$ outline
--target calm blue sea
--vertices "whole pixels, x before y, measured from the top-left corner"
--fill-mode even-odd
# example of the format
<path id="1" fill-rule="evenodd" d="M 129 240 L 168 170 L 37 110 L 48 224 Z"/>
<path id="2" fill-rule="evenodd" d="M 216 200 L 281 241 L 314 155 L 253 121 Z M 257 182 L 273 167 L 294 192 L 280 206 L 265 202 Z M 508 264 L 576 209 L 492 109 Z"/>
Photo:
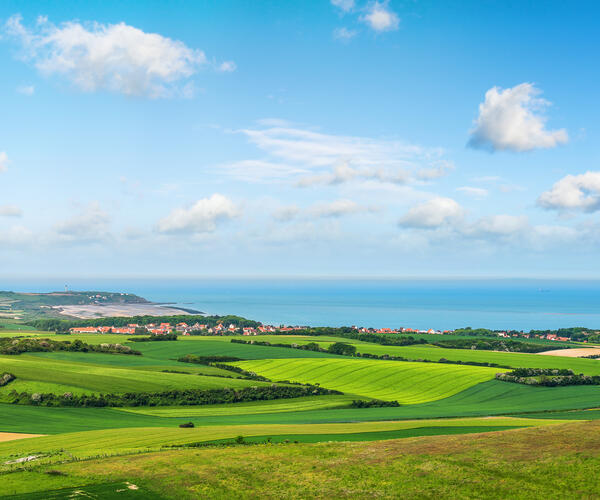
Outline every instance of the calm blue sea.
<path id="1" fill-rule="evenodd" d="M 292 324 L 337 326 L 344 325 L 449 329 L 467 326 L 497 329 L 547 329 L 572 326 L 600 327 L 600 281 L 522 280 L 423 280 L 289 279 L 224 279 L 194 280 L 86 279 L 67 282 L 71 289 L 133 292 L 155 302 L 173 303 L 212 314 L 235 314 L 271 324 Z M 64 290 L 65 283 L 57 280 L 37 281 L 4 280 L 0 285 L 0 289 L 18 291 L 47 291 Z"/>

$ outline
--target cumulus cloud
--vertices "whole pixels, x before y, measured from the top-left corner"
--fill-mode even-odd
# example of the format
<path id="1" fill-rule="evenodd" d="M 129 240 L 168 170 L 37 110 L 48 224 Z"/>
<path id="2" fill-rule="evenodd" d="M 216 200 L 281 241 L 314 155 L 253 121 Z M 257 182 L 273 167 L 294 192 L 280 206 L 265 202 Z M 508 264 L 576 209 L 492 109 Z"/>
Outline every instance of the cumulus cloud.
<path id="1" fill-rule="evenodd" d="M 209 197 L 201 199 L 191 206 L 186 208 L 178 208 L 174 210 L 167 216 L 158 221 L 157 228 L 158 232 L 169 234 L 186 233 L 193 234 L 213 232 L 216 228 L 218 224 L 234 217 L 238 216 L 238 210 L 232 201 L 223 195 L 216 193 Z"/>
<path id="2" fill-rule="evenodd" d="M 297 186 L 305 187 L 320 184 L 337 184 L 364 179 L 396 184 L 420 180 L 427 180 L 444 175 L 451 169 L 451 164 L 441 159 L 443 151 L 433 148 L 425 148 L 392 139 L 375 139 L 367 137 L 327 134 L 289 125 L 240 130 L 248 140 L 267 155 L 265 159 L 245 161 L 242 165 L 252 165 L 255 178 L 271 179 L 276 178 L 280 179 L 285 175 L 294 180 Z M 239 163 L 225 167 L 239 176 L 240 170 Z M 265 168 L 261 172 L 261 163 Z"/>
<path id="3" fill-rule="evenodd" d="M 346 199 L 341 199 L 330 202 L 314 204 L 310 211 L 313 216 L 320 217 L 339 217 L 351 214 L 363 212 L 371 212 L 376 210 L 373 208 L 360 205 L 352 200 Z"/>
<path id="4" fill-rule="evenodd" d="M 10 18 L 5 25 L 6 33 L 19 41 L 23 50 L 23 57 L 34 64 L 42 74 L 63 76 L 84 92 L 107 91 L 133 96 L 144 96 L 154 98 L 170 96 L 179 91 L 186 94 L 186 88 L 177 86 L 193 75 L 206 61 L 206 55 L 200 50 L 189 48 L 182 42 L 153 33 L 148 33 L 124 23 L 112 24 L 66 22 L 57 26 L 40 17 L 37 23 L 31 30 L 22 24 L 22 18 L 17 15 Z"/>
<path id="5" fill-rule="evenodd" d="M 353 9 L 355 5 L 355 1 L 353 0 L 330 0 L 332 5 L 339 8 L 340 9 L 344 12 L 348 12 L 352 10 Z"/>
<path id="6" fill-rule="evenodd" d="M 109 237 L 109 226 L 111 219 L 108 213 L 103 210 L 97 202 L 93 202 L 86 206 L 77 214 L 68 219 L 58 223 L 54 227 L 54 231 L 56 236 L 59 241 L 78 243 L 90 243 L 104 240 Z"/>
<path id="7" fill-rule="evenodd" d="M 460 219 L 464 214 L 463 208 L 454 200 L 450 198 L 440 197 L 435 197 L 421 204 L 412 207 L 399 221 L 400 226 L 416 228 L 435 228 Z"/>
<path id="8" fill-rule="evenodd" d="M 0 172 L 3 172 L 7 170 L 8 166 L 8 157 L 6 153 L 4 152 L 0 152 Z"/>
<path id="9" fill-rule="evenodd" d="M 550 190 L 545 192 L 540 195 L 537 201 L 538 205 L 546 209 L 563 210 L 577 210 L 587 212 L 592 212 L 600 210 L 600 172 L 596 171 L 590 171 L 579 175 L 568 175 L 556 182 Z"/>
<path id="10" fill-rule="evenodd" d="M 375 1 L 368 6 L 364 15 L 360 17 L 360 20 L 367 24 L 372 29 L 377 32 L 392 31 L 398 29 L 400 20 L 396 13 L 389 9 L 387 1 L 383 2 Z"/>
<path id="11" fill-rule="evenodd" d="M 530 83 L 523 83 L 514 87 L 503 90 L 496 86 L 486 92 L 484 102 L 479 105 L 479 115 L 471 132 L 471 137 L 468 144 L 470 147 L 495 151 L 503 150 L 520 152 L 543 148 L 552 148 L 568 141 L 568 135 L 565 129 L 549 130 L 545 128 L 547 121 L 543 111 L 551 103 L 537 96 L 542 92 Z"/>
<path id="12" fill-rule="evenodd" d="M 22 209 L 19 207 L 15 205 L 0 205 L 0 216 L 9 217 L 18 217 L 22 216 Z"/>
<path id="13" fill-rule="evenodd" d="M 489 193 L 487 189 L 469 186 L 463 186 L 456 189 L 458 191 L 475 198 L 483 198 L 487 197 Z"/>
<path id="14" fill-rule="evenodd" d="M 34 94 L 35 93 L 35 89 L 34 85 L 21 85 L 17 87 L 17 92 L 23 95 L 30 96 Z"/>

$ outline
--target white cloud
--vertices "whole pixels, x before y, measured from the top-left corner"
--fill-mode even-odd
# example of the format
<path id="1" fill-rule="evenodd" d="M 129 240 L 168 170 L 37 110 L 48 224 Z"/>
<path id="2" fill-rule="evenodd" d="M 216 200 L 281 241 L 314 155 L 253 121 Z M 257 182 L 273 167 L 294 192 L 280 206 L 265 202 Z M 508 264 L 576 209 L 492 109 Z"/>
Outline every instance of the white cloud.
<path id="1" fill-rule="evenodd" d="M 17 87 L 17 92 L 23 95 L 31 96 L 35 93 L 35 89 L 34 85 L 21 85 Z"/>
<path id="2" fill-rule="evenodd" d="M 221 72 L 234 72 L 237 68 L 237 64 L 233 61 L 224 61 L 218 66 L 218 70 Z"/>
<path id="3" fill-rule="evenodd" d="M 355 1 L 353 0 L 330 0 L 332 5 L 339 8 L 340 9 L 344 12 L 348 12 L 352 10 L 353 9 L 355 5 Z"/>
<path id="4" fill-rule="evenodd" d="M 367 24 L 372 29 L 377 32 L 392 31 L 398 29 L 400 20 L 396 13 L 389 9 L 387 1 L 381 3 L 376 1 L 367 6 L 367 13 L 361 16 L 360 20 Z"/>
<path id="5" fill-rule="evenodd" d="M 355 213 L 366 212 L 372 212 L 376 210 L 371 207 L 362 206 L 351 200 L 347 199 L 341 199 L 330 202 L 314 204 L 310 211 L 313 216 L 320 217 L 338 217 Z"/>
<path id="6" fill-rule="evenodd" d="M 22 216 L 22 210 L 20 207 L 13 205 L 0 205 L 0 216 L 13 217 L 18 217 Z"/>
<path id="7" fill-rule="evenodd" d="M 0 152 L 0 172 L 3 172 L 7 170 L 8 166 L 8 157 L 6 153 L 4 152 Z"/>
<path id="8" fill-rule="evenodd" d="M 541 194 L 537 201 L 538 205 L 546 209 L 565 210 L 578 210 L 589 212 L 600 210 L 600 171 L 589 171 L 579 175 L 568 175 L 556 182 L 550 190 Z"/>
<path id="9" fill-rule="evenodd" d="M 237 216 L 238 210 L 232 201 L 220 194 L 216 193 L 210 197 L 201 199 L 188 208 L 178 208 L 174 210 L 167 216 L 158 221 L 157 230 L 162 233 L 206 233 L 214 231 L 219 223 Z"/>
<path id="10" fill-rule="evenodd" d="M 464 211 L 460 205 L 451 198 L 435 197 L 423 203 L 413 207 L 401 218 L 399 224 L 404 227 L 421 228 L 435 228 L 460 219 L 464 215 Z"/>
<path id="11" fill-rule="evenodd" d="M 410 175 L 405 169 L 398 169 L 394 172 L 380 168 L 365 167 L 363 168 L 354 168 L 345 163 L 343 163 L 334 167 L 333 171 L 314 175 L 302 177 L 295 183 L 299 187 L 308 187 L 320 184 L 333 185 L 346 183 L 356 179 L 373 180 L 398 184 L 405 184 L 411 179 Z"/>
<path id="12" fill-rule="evenodd" d="M 22 24 L 20 16 L 13 16 L 6 22 L 5 29 L 8 34 L 19 40 L 23 48 L 24 58 L 32 61 L 38 70 L 46 75 L 62 75 L 83 91 L 90 92 L 104 90 L 132 96 L 165 97 L 185 89 L 177 87 L 178 83 L 191 77 L 207 59 L 201 50 L 189 48 L 184 43 L 153 33 L 148 33 L 123 23 L 108 25 L 97 23 L 82 24 L 72 21 L 56 26 L 41 18 L 33 29 L 29 29 Z"/>
<path id="13" fill-rule="evenodd" d="M 334 39 L 342 41 L 348 41 L 355 37 L 357 35 L 357 31 L 355 30 L 351 30 L 345 27 L 342 27 L 334 29 L 333 34 Z"/>
<path id="14" fill-rule="evenodd" d="M 487 189 L 469 186 L 463 186 L 456 189 L 458 191 L 475 198 L 483 198 L 487 197 L 489 193 Z"/>
<path id="15" fill-rule="evenodd" d="M 257 172 L 253 174 L 267 179 L 287 174 L 300 186 L 311 186 L 317 184 L 338 184 L 355 180 L 368 179 L 389 183 L 403 183 L 424 178 L 433 178 L 446 173 L 451 169 L 451 164 L 440 159 L 443 154 L 441 150 L 432 148 L 428 149 L 392 139 L 374 139 L 366 137 L 327 134 L 288 125 L 254 129 L 240 130 L 255 146 L 267 154 L 267 158 L 259 160 L 250 160 L 258 171 L 261 161 L 265 166 L 263 173 Z M 240 169 L 235 167 L 234 171 L 238 173 Z M 280 164 L 279 169 L 274 166 Z M 231 170 L 231 166 L 225 166 Z"/>
<path id="16" fill-rule="evenodd" d="M 300 212 L 299 207 L 295 205 L 286 206 L 280 207 L 275 210 L 272 215 L 275 219 L 281 222 L 288 222 L 297 217 Z"/>
<path id="17" fill-rule="evenodd" d="M 528 217 L 526 216 L 518 216 L 499 214 L 501 215 L 486 216 L 481 218 L 474 223 L 466 232 L 475 235 L 490 235 L 507 236 L 524 231 L 530 227 Z"/>
<path id="18" fill-rule="evenodd" d="M 266 178 L 273 179 L 286 179 L 293 175 L 302 174 L 306 174 L 308 171 L 297 166 L 274 162 L 259 160 L 243 160 L 222 165 L 221 168 L 227 170 L 230 174 L 238 179 L 250 182 L 258 182 Z"/>
<path id="19" fill-rule="evenodd" d="M 554 130 L 545 130 L 546 119 L 542 111 L 551 103 L 541 98 L 537 97 L 541 92 L 530 83 L 523 83 L 514 87 L 503 90 L 498 87 L 494 87 L 487 91 L 484 102 L 479 105 L 479 115 L 472 130 L 469 145 L 474 148 L 489 149 L 493 151 L 507 150 L 521 152 L 541 148 L 552 148 L 568 140 L 566 129 Z"/>
<path id="20" fill-rule="evenodd" d="M 97 202 L 92 202 L 81 210 L 79 213 L 70 218 L 55 225 L 54 229 L 57 239 L 61 241 L 79 243 L 86 243 L 102 241 L 109 237 L 109 224 L 111 220 L 109 214 L 102 209 Z"/>

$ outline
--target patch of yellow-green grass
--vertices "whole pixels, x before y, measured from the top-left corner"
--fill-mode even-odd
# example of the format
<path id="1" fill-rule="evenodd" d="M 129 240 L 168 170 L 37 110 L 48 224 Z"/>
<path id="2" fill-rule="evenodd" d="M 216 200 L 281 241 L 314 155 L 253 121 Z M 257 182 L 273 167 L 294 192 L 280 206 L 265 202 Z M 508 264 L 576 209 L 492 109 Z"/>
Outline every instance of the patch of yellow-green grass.
<path id="1" fill-rule="evenodd" d="M 139 407 L 117 408 L 118 410 L 132 413 L 162 417 L 192 417 L 215 416 L 244 415 L 255 414 L 296 412 L 314 410 L 322 410 L 343 407 L 347 407 L 355 398 L 351 396 L 341 395 L 306 397 L 249 402 L 216 405 L 169 407 Z"/>
<path id="2" fill-rule="evenodd" d="M 494 368 L 443 364 L 372 360 L 351 358 L 319 359 L 299 359 L 255 360 L 230 363 L 247 371 L 255 372 L 272 380 L 319 384 L 323 387 L 361 396 L 387 400 L 396 400 L 402 404 L 413 404 L 433 401 L 451 396 L 477 384 L 494 378 L 499 369 Z"/>

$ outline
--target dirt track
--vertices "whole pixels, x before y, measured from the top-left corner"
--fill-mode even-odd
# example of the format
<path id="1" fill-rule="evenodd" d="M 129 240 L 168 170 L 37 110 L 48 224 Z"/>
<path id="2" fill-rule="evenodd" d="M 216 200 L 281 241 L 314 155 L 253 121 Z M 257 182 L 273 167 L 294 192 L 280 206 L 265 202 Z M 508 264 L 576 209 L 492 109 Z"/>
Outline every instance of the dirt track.
<path id="1" fill-rule="evenodd" d="M 0 432 L 0 442 L 10 441 L 15 440 L 33 437 L 36 437 L 43 436 L 43 434 L 32 434 L 18 433 Z"/>
<path id="2" fill-rule="evenodd" d="M 592 355 L 600 355 L 600 348 L 576 348 L 572 349 L 565 349 L 553 350 L 537 353 L 543 355 L 559 356 L 570 357 L 578 357 Z"/>

